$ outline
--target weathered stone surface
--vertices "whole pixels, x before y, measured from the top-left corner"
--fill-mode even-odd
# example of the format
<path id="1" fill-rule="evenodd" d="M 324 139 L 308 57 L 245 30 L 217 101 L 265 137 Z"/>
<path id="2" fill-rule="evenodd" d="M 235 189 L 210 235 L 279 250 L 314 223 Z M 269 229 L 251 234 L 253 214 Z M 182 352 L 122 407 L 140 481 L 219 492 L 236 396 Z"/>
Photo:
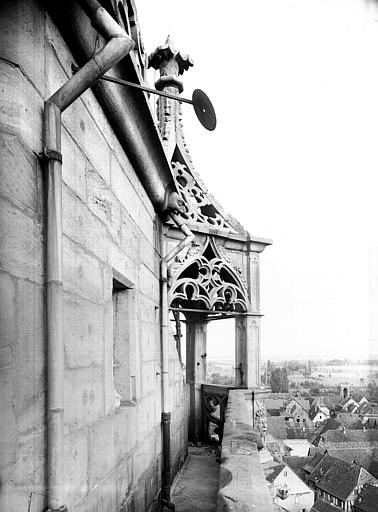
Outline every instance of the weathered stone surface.
<path id="1" fill-rule="evenodd" d="M 247 512 L 251 511 L 268 512 L 273 512 L 273 506 L 258 454 L 257 445 L 262 446 L 259 434 L 252 427 L 247 420 L 248 415 L 245 403 L 245 393 L 241 390 L 230 390 L 228 401 L 222 446 L 222 459 L 220 471 L 219 486 L 217 501 L 217 512 L 224 512 Z"/>
<path id="2" fill-rule="evenodd" d="M 16 280 L 8 274 L 0 272 L 0 302 L 1 306 L 0 311 L 0 346 L 5 347 L 12 347 L 16 338 Z"/>
<path id="3" fill-rule="evenodd" d="M 104 305 L 96 305 L 71 296 L 65 293 L 64 300 L 64 316 L 65 320 L 64 325 L 65 363 L 67 368 L 87 367 L 93 365 L 101 367 L 103 363 L 104 347 L 104 318 L 106 313 Z M 107 321 L 113 321 L 108 316 Z"/>
<path id="4" fill-rule="evenodd" d="M 22 142 L 17 136 L 0 130 L 0 194 L 9 201 L 21 209 L 25 209 L 27 214 L 31 216 L 36 214 L 41 221 L 43 206 L 42 173 L 39 162 L 36 157 Z"/>
<path id="5" fill-rule="evenodd" d="M 8 346 L 0 349 L 0 385 L 1 389 L 0 400 L 1 413 L 0 420 L 1 433 L 0 440 L 0 467 L 6 466 L 15 462 L 16 454 L 16 437 L 17 433 L 16 426 L 16 419 L 13 405 L 14 407 L 14 364 L 11 347 Z"/>
<path id="6" fill-rule="evenodd" d="M 102 222 L 94 215 L 90 211 L 68 188 L 64 186 L 62 199 L 63 203 L 63 233 L 86 250 L 92 253 L 104 262 L 106 262 L 108 253 L 107 234 L 106 228 Z"/>
<path id="7" fill-rule="evenodd" d="M 66 369 L 65 374 L 65 396 L 64 407 L 65 421 L 66 425 L 82 426 L 93 422 L 103 417 L 105 408 L 104 403 L 104 375 L 103 368 L 95 367 Z"/>
<path id="8" fill-rule="evenodd" d="M 30 282 L 20 280 L 17 285 L 16 310 L 17 308 L 17 343 L 14 347 L 15 381 L 15 401 L 14 410 L 17 415 L 29 408 L 32 408 L 39 399 L 45 390 L 45 343 L 44 320 L 44 297 L 43 290 L 40 286 Z M 38 416 L 37 411 L 41 404 L 36 407 L 36 416 Z"/>
<path id="9" fill-rule="evenodd" d="M 20 278 L 25 278 L 38 283 L 43 283 L 43 240 L 41 226 L 10 204 L 0 199 L 0 239 L 3 241 L 0 245 L 0 258 L 2 270 L 6 271 Z"/>
<path id="10" fill-rule="evenodd" d="M 107 248 L 108 262 L 110 266 L 122 275 L 126 277 L 131 283 L 137 284 L 139 271 L 138 266 L 123 251 L 113 241 L 108 238 L 108 244 Z"/>
<path id="11" fill-rule="evenodd" d="M 159 298 L 159 281 L 155 275 L 143 264 L 142 264 L 139 270 L 139 285 L 141 293 L 157 302 L 158 302 Z"/>
<path id="12" fill-rule="evenodd" d="M 64 474 L 64 479 L 66 503 L 69 510 L 85 496 L 88 490 L 88 444 L 87 437 L 89 436 L 86 428 L 72 432 L 64 437 L 64 453 L 65 457 Z"/>
<path id="13" fill-rule="evenodd" d="M 42 121 L 43 101 L 29 81 L 22 73 L 20 69 L 5 61 L 0 60 L 0 81 L 2 85 L 0 92 L 0 102 L 2 106 L 0 113 L 0 125 L 4 126 L 5 130 L 18 135 L 31 150 L 38 154 L 42 152 Z"/>
<path id="14" fill-rule="evenodd" d="M 117 244 L 119 244 L 121 231 L 121 210 L 119 202 L 117 201 L 107 184 L 97 172 L 91 167 L 87 167 L 86 173 L 87 203 L 92 212 L 104 223 Z"/>
<path id="15" fill-rule="evenodd" d="M 105 273 L 104 264 L 92 255 L 86 252 L 82 246 L 72 241 L 68 237 L 63 237 L 63 280 L 64 290 L 75 296 L 78 296 L 96 303 L 102 303 L 109 297 L 109 293 L 105 293 L 105 286 L 112 290 L 112 282 L 105 282 Z"/>
<path id="16" fill-rule="evenodd" d="M 23 70 L 30 80 L 39 91 L 41 95 L 44 95 L 45 87 L 45 78 L 44 59 L 41 58 L 44 52 L 45 37 L 44 26 L 44 18 L 45 14 L 41 5 L 35 2 L 32 3 L 26 0 L 20 0 L 16 2 L 5 2 L 7 5 L 5 10 L 5 5 L 0 7 L 0 18 L 6 9 L 7 21 L 0 32 L 0 45 L 2 58 L 18 64 Z"/>
<path id="17" fill-rule="evenodd" d="M 122 209 L 121 214 L 122 214 L 121 223 L 121 235 L 120 246 L 121 250 L 125 252 L 136 265 L 140 265 L 143 254 L 143 259 L 146 260 L 154 256 L 154 252 L 150 247 L 144 251 L 142 245 L 144 237 L 142 235 L 135 222 L 126 211 Z"/>
<path id="18" fill-rule="evenodd" d="M 93 487 L 99 483 L 102 480 L 115 468 L 118 457 L 115 447 L 114 439 L 115 435 L 115 414 L 112 414 L 98 422 L 89 428 L 88 442 L 89 470 L 88 476 L 89 486 Z"/>
<path id="19" fill-rule="evenodd" d="M 66 184 L 82 201 L 86 202 L 86 182 L 85 178 L 86 160 L 78 146 L 73 140 L 65 128 L 63 126 L 62 133 L 62 156 L 63 154 L 62 176 L 63 180 Z"/>

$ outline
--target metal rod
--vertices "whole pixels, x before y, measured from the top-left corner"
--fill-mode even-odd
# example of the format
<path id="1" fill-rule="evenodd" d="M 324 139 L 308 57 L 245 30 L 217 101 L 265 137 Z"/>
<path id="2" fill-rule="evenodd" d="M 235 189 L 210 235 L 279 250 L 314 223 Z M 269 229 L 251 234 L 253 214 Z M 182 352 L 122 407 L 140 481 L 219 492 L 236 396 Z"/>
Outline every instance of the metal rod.
<path id="1" fill-rule="evenodd" d="M 147 92 L 154 94 L 172 99 L 178 101 L 194 105 L 195 104 L 201 106 L 197 103 L 195 103 L 191 100 L 184 98 L 171 94 L 159 91 L 154 89 L 121 79 L 108 76 L 109 75 L 104 75 L 99 79 L 122 85 L 129 86 Z"/>

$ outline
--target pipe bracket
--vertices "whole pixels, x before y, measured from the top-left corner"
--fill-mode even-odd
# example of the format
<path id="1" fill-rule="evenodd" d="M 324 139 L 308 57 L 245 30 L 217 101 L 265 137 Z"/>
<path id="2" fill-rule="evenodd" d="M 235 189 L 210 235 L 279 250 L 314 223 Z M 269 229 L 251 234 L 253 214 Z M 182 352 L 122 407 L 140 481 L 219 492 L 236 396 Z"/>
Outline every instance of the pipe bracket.
<path id="1" fill-rule="evenodd" d="M 48 148 L 44 147 L 43 150 L 43 156 L 48 160 L 55 160 L 61 163 L 62 165 L 62 153 L 59 152 L 55 150 L 49 150 Z"/>

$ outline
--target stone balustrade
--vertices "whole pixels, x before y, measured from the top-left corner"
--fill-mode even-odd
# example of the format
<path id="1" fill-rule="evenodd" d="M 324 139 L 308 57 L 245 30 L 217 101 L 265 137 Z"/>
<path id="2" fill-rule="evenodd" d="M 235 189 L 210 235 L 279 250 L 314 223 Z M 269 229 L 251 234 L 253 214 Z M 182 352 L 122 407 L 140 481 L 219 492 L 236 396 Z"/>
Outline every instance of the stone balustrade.
<path id="1" fill-rule="evenodd" d="M 246 405 L 246 398 L 247 390 L 230 390 L 226 412 L 222 448 L 222 452 L 217 503 L 217 512 L 273 512 L 273 505 L 263 472 L 258 452 L 262 445 L 259 432 L 251 427 L 252 418 Z"/>

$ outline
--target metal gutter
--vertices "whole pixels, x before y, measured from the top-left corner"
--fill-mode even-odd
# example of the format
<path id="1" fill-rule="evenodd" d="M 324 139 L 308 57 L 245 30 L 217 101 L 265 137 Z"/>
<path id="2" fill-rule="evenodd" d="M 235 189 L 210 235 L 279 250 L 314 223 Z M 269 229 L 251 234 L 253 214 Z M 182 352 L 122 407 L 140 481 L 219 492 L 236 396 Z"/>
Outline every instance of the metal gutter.
<path id="1" fill-rule="evenodd" d="M 165 153 L 162 141 L 151 112 L 150 107 L 144 92 L 100 80 L 94 83 L 91 87 L 124 150 L 157 212 L 163 212 L 169 209 L 183 211 L 183 202 L 177 191 L 170 164 Z M 48 3 L 46 7 L 52 15 L 56 23 L 66 39 L 75 58 L 80 65 L 88 60 L 92 55 L 97 42 L 97 34 L 89 25 L 88 20 L 76 3 L 71 0 L 65 3 L 59 2 Z M 138 78 L 130 56 L 114 67 L 109 75 L 130 80 L 138 84 Z"/>

